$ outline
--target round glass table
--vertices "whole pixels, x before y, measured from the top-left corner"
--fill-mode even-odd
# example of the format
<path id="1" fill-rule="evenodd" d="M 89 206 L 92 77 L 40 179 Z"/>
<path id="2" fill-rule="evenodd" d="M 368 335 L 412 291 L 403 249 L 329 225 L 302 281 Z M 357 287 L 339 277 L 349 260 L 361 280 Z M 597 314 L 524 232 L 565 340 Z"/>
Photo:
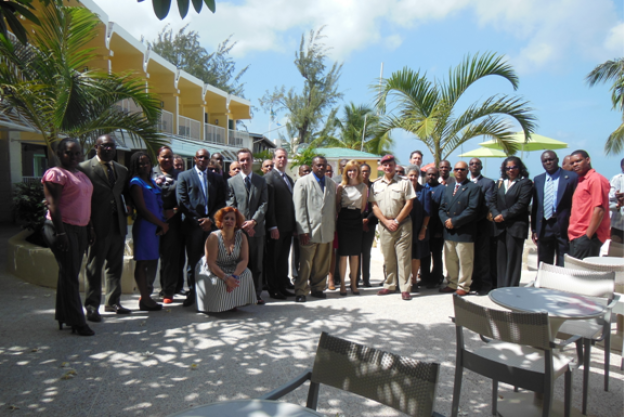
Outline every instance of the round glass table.
<path id="1" fill-rule="evenodd" d="M 205 417 L 209 416 L 214 417 L 314 417 L 323 417 L 323 415 L 311 409 L 295 404 L 275 401 L 254 399 L 252 400 L 235 400 L 216 403 L 195 407 L 189 409 L 172 415 L 169 417 Z"/>

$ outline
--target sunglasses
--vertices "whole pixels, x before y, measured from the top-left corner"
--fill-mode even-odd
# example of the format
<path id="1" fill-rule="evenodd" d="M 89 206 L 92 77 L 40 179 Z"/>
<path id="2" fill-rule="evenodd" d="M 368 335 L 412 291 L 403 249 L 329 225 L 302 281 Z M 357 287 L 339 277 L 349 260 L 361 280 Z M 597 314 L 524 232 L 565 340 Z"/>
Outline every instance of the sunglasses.
<path id="1" fill-rule="evenodd" d="M 506 167 L 505 170 L 507 171 L 516 170 L 514 169 L 518 169 L 520 168 L 516 166 L 512 166 L 510 167 Z"/>
<path id="2" fill-rule="evenodd" d="M 455 173 L 456 172 L 460 172 L 465 171 L 468 169 L 466 168 L 454 168 Z"/>

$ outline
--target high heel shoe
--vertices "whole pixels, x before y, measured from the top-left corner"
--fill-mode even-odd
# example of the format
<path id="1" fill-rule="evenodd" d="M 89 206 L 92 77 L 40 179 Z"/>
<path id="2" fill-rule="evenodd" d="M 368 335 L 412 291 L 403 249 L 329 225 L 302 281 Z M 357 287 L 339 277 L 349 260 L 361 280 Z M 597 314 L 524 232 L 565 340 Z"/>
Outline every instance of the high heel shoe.
<path id="1" fill-rule="evenodd" d="M 144 311 L 157 311 L 162 310 L 163 307 L 162 304 L 157 303 L 153 306 L 149 306 L 145 304 L 142 300 L 139 300 L 139 310 Z"/>
<path id="2" fill-rule="evenodd" d="M 353 295 L 360 295 L 360 293 L 357 288 L 351 287 L 351 291 Z"/>
<path id="3" fill-rule="evenodd" d="M 72 332 L 72 334 L 76 334 L 80 336 L 91 336 L 95 335 L 95 333 L 87 324 L 80 326 L 71 326 Z"/>

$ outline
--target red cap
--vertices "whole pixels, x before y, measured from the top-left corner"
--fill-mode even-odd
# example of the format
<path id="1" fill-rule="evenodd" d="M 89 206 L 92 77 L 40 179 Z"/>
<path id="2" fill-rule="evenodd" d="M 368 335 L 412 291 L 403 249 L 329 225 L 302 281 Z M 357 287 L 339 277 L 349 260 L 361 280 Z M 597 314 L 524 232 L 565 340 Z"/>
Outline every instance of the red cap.
<path id="1" fill-rule="evenodd" d="M 395 157 L 393 155 L 389 154 L 387 154 L 380 160 L 380 164 L 382 164 L 386 162 L 393 162 L 395 161 Z"/>

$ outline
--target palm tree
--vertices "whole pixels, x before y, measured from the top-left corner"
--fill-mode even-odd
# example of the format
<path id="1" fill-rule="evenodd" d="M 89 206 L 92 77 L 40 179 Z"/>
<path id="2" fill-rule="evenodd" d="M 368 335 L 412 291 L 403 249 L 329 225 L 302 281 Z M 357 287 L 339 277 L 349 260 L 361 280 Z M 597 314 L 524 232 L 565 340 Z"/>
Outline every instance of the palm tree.
<path id="1" fill-rule="evenodd" d="M 389 132 L 394 129 L 402 129 L 413 134 L 426 145 L 432 154 L 437 165 L 441 159 L 445 159 L 462 144 L 475 137 L 485 136 L 496 140 L 507 154 L 513 154 L 517 147 L 510 141 L 509 136 L 512 132 L 508 117 L 515 119 L 520 125 L 526 137 L 535 130 L 535 118 L 531 113 L 528 103 L 517 97 L 510 97 L 506 95 L 494 95 L 479 103 L 472 104 L 459 115 L 455 116 L 456 106 L 463 93 L 478 80 L 488 76 L 499 76 L 510 82 L 514 90 L 518 88 L 518 78 L 511 66 L 504 62 L 503 57 L 490 53 L 465 58 L 462 63 L 450 72 L 447 82 L 429 81 L 425 75 L 407 68 L 393 73 L 390 78 L 384 80 L 377 104 L 382 110 L 386 109 L 389 97 L 395 101 L 397 113 L 392 112 L 383 118 L 380 124 L 382 132 Z"/>
<path id="2" fill-rule="evenodd" d="M 339 147 L 365 151 L 379 155 L 390 152 L 393 142 L 388 132 L 380 132 L 380 118 L 373 109 L 365 105 L 357 105 L 352 102 L 343 107 L 344 114 L 342 118 L 332 117 L 328 122 L 331 126 L 330 133 L 317 139 L 317 143 L 323 144 L 321 146 Z"/>
<path id="3" fill-rule="evenodd" d="M 49 149 L 55 141 L 68 136 L 78 138 L 86 152 L 98 136 L 118 130 L 126 131 L 136 143 L 143 142 L 148 150 L 153 152 L 164 142 L 156 127 L 160 111 L 160 102 L 154 94 L 146 92 L 144 82 L 131 74 L 117 75 L 87 68 L 96 56 L 93 49 L 87 46 L 97 35 L 98 17 L 85 8 L 57 6 L 52 4 L 41 10 L 40 21 L 29 38 L 30 44 L 12 43 L 9 38 L 0 35 L 0 112 L 21 120 L 40 133 Z M 132 100 L 142 112 L 128 114 L 115 104 L 125 99 Z"/>
<path id="4" fill-rule="evenodd" d="M 624 87 L 624 59 L 620 58 L 621 59 L 609 60 L 597 66 L 587 75 L 586 80 L 591 87 L 601 82 L 614 81 L 610 88 L 612 93 L 612 105 L 614 110 L 619 110 L 623 117 L 624 97 L 623 91 Z M 606 154 L 623 154 L 624 127 L 622 118 L 622 123 L 615 131 L 611 133 L 606 142 L 605 147 Z"/>

